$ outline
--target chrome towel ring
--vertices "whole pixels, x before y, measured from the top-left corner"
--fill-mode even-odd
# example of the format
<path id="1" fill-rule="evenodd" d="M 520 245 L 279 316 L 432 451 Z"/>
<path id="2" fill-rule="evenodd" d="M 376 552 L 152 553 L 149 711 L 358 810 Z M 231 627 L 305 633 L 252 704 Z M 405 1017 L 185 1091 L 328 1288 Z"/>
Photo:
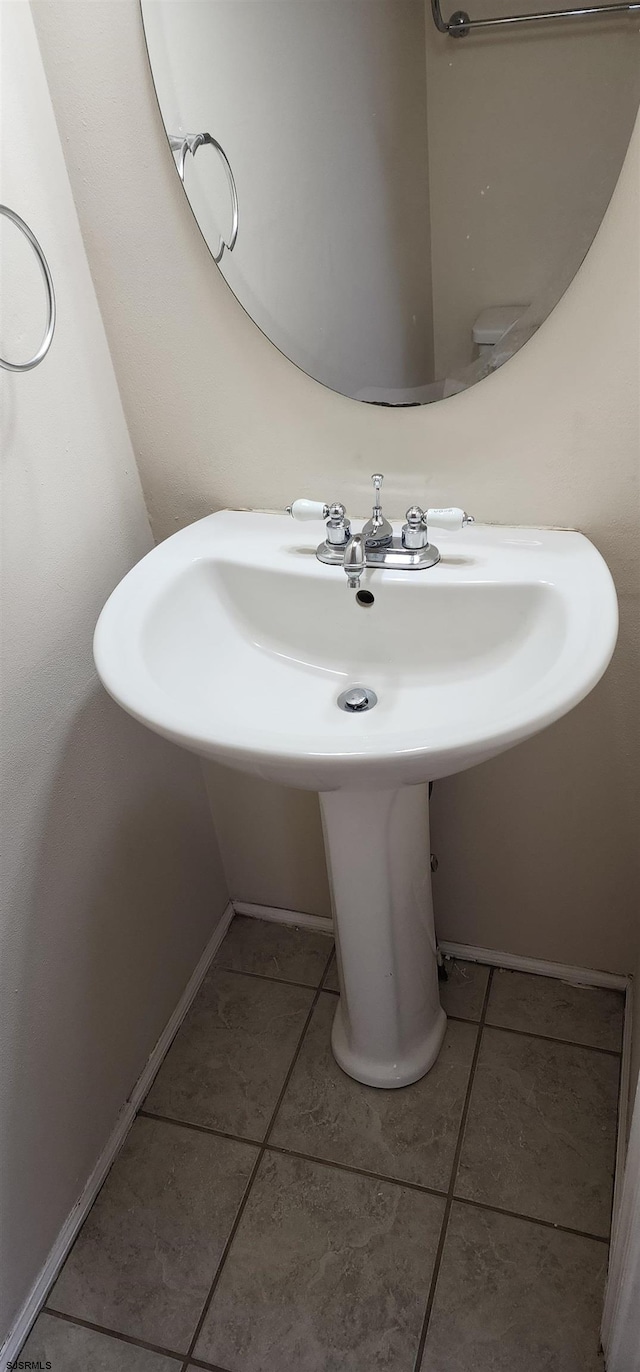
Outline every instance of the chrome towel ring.
<path id="1" fill-rule="evenodd" d="M 56 319 L 56 308 L 54 287 L 50 270 L 41 246 L 32 231 L 23 219 L 14 211 L 4 205 L 0 204 L 0 212 L 12 221 L 22 232 L 31 244 L 38 260 L 44 280 L 47 295 L 48 311 L 49 318 L 42 342 L 38 350 L 30 360 L 23 363 L 13 363 L 0 357 L 0 367 L 15 372 L 25 372 L 37 366 L 43 359 L 49 350 L 54 334 Z"/>
<path id="2" fill-rule="evenodd" d="M 169 135 L 170 146 L 176 157 L 176 166 L 181 179 L 184 184 L 184 175 L 185 159 L 188 152 L 194 156 L 200 146 L 211 145 L 218 153 L 225 169 L 231 197 L 232 217 L 231 233 L 228 241 L 221 235 L 221 245 L 218 253 L 214 255 L 214 260 L 219 264 L 226 246 L 228 251 L 232 251 L 236 242 L 238 230 L 238 198 L 235 180 L 229 160 L 220 143 L 208 132 L 187 136 L 177 135 Z"/>

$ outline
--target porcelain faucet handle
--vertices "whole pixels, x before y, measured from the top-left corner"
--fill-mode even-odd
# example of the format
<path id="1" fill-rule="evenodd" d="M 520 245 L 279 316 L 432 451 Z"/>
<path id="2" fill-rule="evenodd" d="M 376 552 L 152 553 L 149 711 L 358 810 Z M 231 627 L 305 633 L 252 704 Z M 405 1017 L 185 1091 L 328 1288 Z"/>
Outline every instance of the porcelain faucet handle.
<path id="1" fill-rule="evenodd" d="M 465 526 L 474 522 L 473 517 L 468 515 L 464 510 L 458 507 L 446 507 L 442 508 L 428 508 L 424 514 L 425 525 L 441 529 L 455 531 L 461 529 Z"/>
<path id="2" fill-rule="evenodd" d="M 326 543 L 334 548 L 345 547 L 351 535 L 351 524 L 344 505 L 339 502 L 333 502 L 329 505 L 306 499 L 297 499 L 287 508 L 287 512 L 295 519 L 301 521 L 307 521 L 326 520 Z"/>
<path id="3" fill-rule="evenodd" d="M 325 519 L 329 518 L 330 507 L 326 503 L 302 498 L 293 501 L 291 505 L 287 507 L 287 511 L 295 520 L 302 521 L 307 521 Z"/>

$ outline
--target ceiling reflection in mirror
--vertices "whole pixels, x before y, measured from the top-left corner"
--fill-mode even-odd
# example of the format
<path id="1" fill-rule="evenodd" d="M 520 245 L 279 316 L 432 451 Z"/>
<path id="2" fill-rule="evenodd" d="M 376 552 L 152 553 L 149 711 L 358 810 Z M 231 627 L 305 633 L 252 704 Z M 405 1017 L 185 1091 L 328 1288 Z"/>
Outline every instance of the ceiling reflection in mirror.
<path id="1" fill-rule="evenodd" d="M 178 173 L 214 261 L 250 317 L 287 357 L 323 384 L 355 399 L 385 405 L 424 404 L 462 391 L 507 361 L 533 334 L 571 282 L 600 224 L 620 172 L 640 100 L 639 12 L 482 28 L 459 37 L 438 30 L 427 0 L 141 0 L 145 34 L 158 100 Z M 474 0 L 472 20 L 529 14 L 528 0 Z"/>

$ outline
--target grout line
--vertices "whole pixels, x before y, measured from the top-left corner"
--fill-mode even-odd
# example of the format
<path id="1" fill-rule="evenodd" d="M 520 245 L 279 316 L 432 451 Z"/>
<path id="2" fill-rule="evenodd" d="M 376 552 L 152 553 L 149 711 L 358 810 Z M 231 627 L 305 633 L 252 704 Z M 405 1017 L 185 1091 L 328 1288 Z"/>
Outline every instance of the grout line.
<path id="1" fill-rule="evenodd" d="M 375 1172 L 349 1164 L 327 1159 L 317 1155 L 306 1153 L 280 1145 L 265 1144 L 266 1151 L 293 1157 L 316 1164 L 370 1179 L 413 1190 L 441 1199 L 446 1198 L 447 1193 L 440 1189 L 389 1175 Z"/>
<path id="2" fill-rule="evenodd" d="M 211 966 L 217 970 L 223 971 L 238 975 L 273 982 L 284 985 L 296 987 L 307 990 L 315 990 L 319 988 L 317 983 L 307 983 L 267 974 L 250 971 L 240 968 L 233 968 L 227 967 L 217 961 Z M 326 975 L 323 971 L 322 976 Z"/>
<path id="3" fill-rule="evenodd" d="M 494 1024 L 487 1019 L 485 1027 L 500 1032 L 510 1033 L 525 1037 L 532 1038 L 544 1042 L 548 1042 L 560 1045 L 582 1048 L 590 1052 L 596 1052 L 620 1059 L 621 1051 L 607 1048 L 570 1039 L 561 1038 L 528 1030 L 519 1029 L 511 1026 Z M 453 1015 L 447 1018 L 455 1018 Z"/>
<path id="4" fill-rule="evenodd" d="M 188 1365 L 188 1369 L 195 1368 L 205 1369 L 205 1372 L 227 1372 L 229 1371 L 217 1364 L 212 1364 L 200 1359 L 192 1358 Z"/>
<path id="5" fill-rule="evenodd" d="M 325 968 L 321 982 L 322 989 L 331 989 L 325 987 L 324 984 L 333 964 L 334 961 L 337 961 L 336 957 L 335 942 L 333 946 L 332 956 Z M 332 994 L 338 994 L 340 993 L 334 990 Z"/>
<path id="6" fill-rule="evenodd" d="M 188 1368 L 203 1327 L 225 1264 L 244 1212 L 259 1168 L 265 1153 L 267 1143 L 297 1061 L 314 1011 L 320 997 L 322 982 L 333 956 L 333 947 L 327 959 L 324 972 L 316 989 L 308 1012 L 268 1126 L 228 1237 L 186 1355 L 181 1372 L 188 1372 Z"/>
<path id="7" fill-rule="evenodd" d="M 446 1012 L 447 1016 L 447 1021 L 466 1023 L 472 1024 L 477 1027 L 479 1023 L 479 1017 L 475 1018 L 466 1017 L 461 1015 L 456 1015 Z"/>
<path id="8" fill-rule="evenodd" d="M 534 1216 L 511 1210 L 484 1202 L 477 1201 L 454 1193 L 453 1199 L 455 1203 L 478 1209 L 551 1229 L 577 1237 L 609 1245 L 610 1237 L 581 1230 Z"/>
<path id="9" fill-rule="evenodd" d="M 261 1140 L 239 1135 L 221 1130 L 215 1127 L 201 1124 L 194 1122 L 172 1117 L 141 1109 L 137 1114 L 142 1117 L 163 1122 L 232 1141 L 260 1148 L 264 1145 Z"/>
<path id="10" fill-rule="evenodd" d="M 186 1356 L 181 1371 L 186 1372 L 204 1323 L 225 1261 L 238 1228 L 264 1152 L 262 1147 L 257 1156 L 250 1174 L 233 1223 L 217 1267 Z"/>
<path id="11" fill-rule="evenodd" d="M 455 1184 L 469 1109 L 489 1000 L 494 971 L 493 966 L 489 972 L 478 1029 L 476 1042 L 462 1111 L 442 1224 L 434 1264 L 428 1297 L 414 1364 L 414 1372 L 420 1371 L 442 1260 L 449 1219 L 453 1203 Z"/>
<path id="12" fill-rule="evenodd" d="M 274 1126 L 276 1118 L 301 1050 L 312 1016 L 322 993 L 322 983 L 330 965 L 333 955 L 333 946 L 325 967 L 323 975 L 317 988 L 304 1025 L 288 1071 L 263 1140 L 263 1147 L 266 1147 Z"/>
<path id="13" fill-rule="evenodd" d="M 45 1314 L 58 1320 L 96 1332 L 133 1346 L 148 1350 L 173 1359 L 179 1362 L 184 1358 L 184 1354 L 121 1332 L 103 1325 L 59 1311 L 45 1304 L 39 1314 Z M 38 1367 L 36 1363 L 30 1364 L 26 1362 L 25 1366 Z"/>

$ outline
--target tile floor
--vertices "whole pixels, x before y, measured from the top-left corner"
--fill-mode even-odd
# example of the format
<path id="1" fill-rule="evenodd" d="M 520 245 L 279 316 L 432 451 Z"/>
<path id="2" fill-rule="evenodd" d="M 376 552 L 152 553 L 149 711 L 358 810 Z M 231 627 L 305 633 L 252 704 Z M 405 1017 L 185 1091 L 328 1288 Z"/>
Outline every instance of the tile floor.
<path id="1" fill-rule="evenodd" d="M 593 1372 L 601 1368 L 598 1328 L 606 1265 L 614 1161 L 623 1000 L 618 992 L 571 987 L 557 981 L 465 963 L 449 964 L 449 980 L 440 987 L 450 1023 L 439 1061 L 423 1081 L 401 1091 L 375 1091 L 342 1074 L 330 1054 L 329 1035 L 337 988 L 331 942 L 323 935 L 237 916 L 20 1356 L 50 1362 L 54 1372 L 182 1372 L 199 1367 L 232 1372 Z"/>

